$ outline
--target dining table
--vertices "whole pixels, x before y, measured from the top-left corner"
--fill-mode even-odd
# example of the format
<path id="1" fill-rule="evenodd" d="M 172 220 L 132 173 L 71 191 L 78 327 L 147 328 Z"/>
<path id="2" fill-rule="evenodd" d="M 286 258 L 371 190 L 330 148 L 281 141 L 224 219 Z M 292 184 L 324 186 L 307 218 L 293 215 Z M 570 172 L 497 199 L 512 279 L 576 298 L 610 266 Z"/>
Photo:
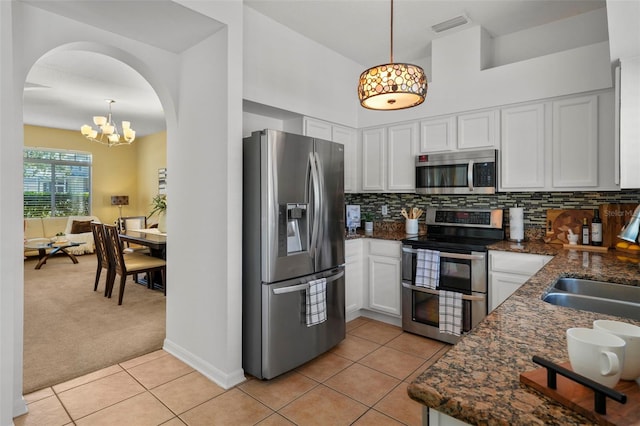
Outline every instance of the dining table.
<path id="1" fill-rule="evenodd" d="M 150 253 L 151 256 L 160 258 L 166 260 L 166 252 L 167 234 L 161 232 L 156 228 L 151 228 L 147 229 L 138 229 L 122 230 L 118 233 L 121 241 L 145 246 L 149 247 Z M 159 273 L 153 273 L 151 279 L 152 280 L 154 289 L 164 290 L 161 277 Z M 136 282 L 140 284 L 147 285 L 146 279 L 138 277 Z"/>
<path id="2" fill-rule="evenodd" d="M 157 230 L 157 228 L 150 228 L 148 229 L 140 229 L 122 230 L 119 234 L 121 241 L 132 243 L 149 247 L 152 256 L 166 260 L 166 251 L 167 235 Z"/>

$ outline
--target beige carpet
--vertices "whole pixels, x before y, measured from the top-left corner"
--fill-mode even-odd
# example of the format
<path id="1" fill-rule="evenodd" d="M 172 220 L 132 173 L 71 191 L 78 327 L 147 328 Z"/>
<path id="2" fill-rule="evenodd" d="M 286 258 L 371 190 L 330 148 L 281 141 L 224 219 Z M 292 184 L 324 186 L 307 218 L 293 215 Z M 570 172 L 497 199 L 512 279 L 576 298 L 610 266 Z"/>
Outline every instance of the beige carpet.
<path id="1" fill-rule="evenodd" d="M 103 296 L 106 271 L 103 270 L 98 291 L 93 291 L 97 261 L 95 255 L 78 256 L 79 264 L 74 264 L 65 256 L 54 256 L 39 270 L 34 269 L 37 262 L 32 258 L 25 261 L 24 311 L 24 378 L 23 390 L 26 394 L 153 351 L 161 348 L 165 337 L 165 298 L 162 292 L 150 290 L 128 278 L 122 306 L 117 305 L 118 276 L 111 300 Z"/>

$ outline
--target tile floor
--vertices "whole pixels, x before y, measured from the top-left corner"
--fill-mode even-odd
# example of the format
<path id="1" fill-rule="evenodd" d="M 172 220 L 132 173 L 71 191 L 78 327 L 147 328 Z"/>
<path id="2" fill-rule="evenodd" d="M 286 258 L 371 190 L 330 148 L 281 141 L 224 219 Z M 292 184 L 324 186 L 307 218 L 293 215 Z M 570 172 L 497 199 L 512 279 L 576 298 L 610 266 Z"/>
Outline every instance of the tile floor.
<path id="1" fill-rule="evenodd" d="M 407 397 L 407 384 L 449 350 L 449 345 L 403 332 L 400 328 L 360 317 L 348 323 L 346 339 L 329 352 L 290 372 L 270 381 L 263 381 L 250 377 L 243 383 L 226 391 L 171 355 L 161 350 L 25 396 L 30 412 L 14 419 L 15 426 L 36 425 L 40 426 L 77 425 L 163 425 L 167 426 L 188 425 L 421 425 L 421 405 Z"/>

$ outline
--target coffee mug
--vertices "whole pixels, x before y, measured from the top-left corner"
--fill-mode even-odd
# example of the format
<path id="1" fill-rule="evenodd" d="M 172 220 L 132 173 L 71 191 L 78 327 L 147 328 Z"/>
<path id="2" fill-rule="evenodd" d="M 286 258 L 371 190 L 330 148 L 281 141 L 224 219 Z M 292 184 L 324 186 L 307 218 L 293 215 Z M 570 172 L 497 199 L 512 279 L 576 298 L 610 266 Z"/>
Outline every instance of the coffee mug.
<path id="1" fill-rule="evenodd" d="M 624 340 L 626 344 L 624 354 L 624 364 L 622 368 L 621 377 L 622 380 L 634 380 L 640 378 L 640 327 L 628 323 L 609 320 L 596 320 L 592 323 L 594 329 L 607 332 L 617 336 Z"/>
<path id="2" fill-rule="evenodd" d="M 603 331 L 586 328 L 570 328 L 566 332 L 568 350 L 570 363 L 573 371 L 605 386 L 612 388 L 617 384 L 620 379 L 624 358 L 625 341 L 617 336 Z"/>

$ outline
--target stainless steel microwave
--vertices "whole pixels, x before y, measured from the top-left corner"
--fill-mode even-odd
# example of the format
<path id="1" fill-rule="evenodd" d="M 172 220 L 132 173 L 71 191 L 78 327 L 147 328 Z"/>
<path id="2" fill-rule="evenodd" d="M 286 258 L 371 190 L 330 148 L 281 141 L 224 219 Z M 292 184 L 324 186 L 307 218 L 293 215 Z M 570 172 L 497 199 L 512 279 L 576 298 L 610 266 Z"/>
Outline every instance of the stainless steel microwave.
<path id="1" fill-rule="evenodd" d="M 416 193 L 421 194 L 493 194 L 497 192 L 498 172 L 498 150 L 494 149 L 418 155 L 416 159 Z"/>

